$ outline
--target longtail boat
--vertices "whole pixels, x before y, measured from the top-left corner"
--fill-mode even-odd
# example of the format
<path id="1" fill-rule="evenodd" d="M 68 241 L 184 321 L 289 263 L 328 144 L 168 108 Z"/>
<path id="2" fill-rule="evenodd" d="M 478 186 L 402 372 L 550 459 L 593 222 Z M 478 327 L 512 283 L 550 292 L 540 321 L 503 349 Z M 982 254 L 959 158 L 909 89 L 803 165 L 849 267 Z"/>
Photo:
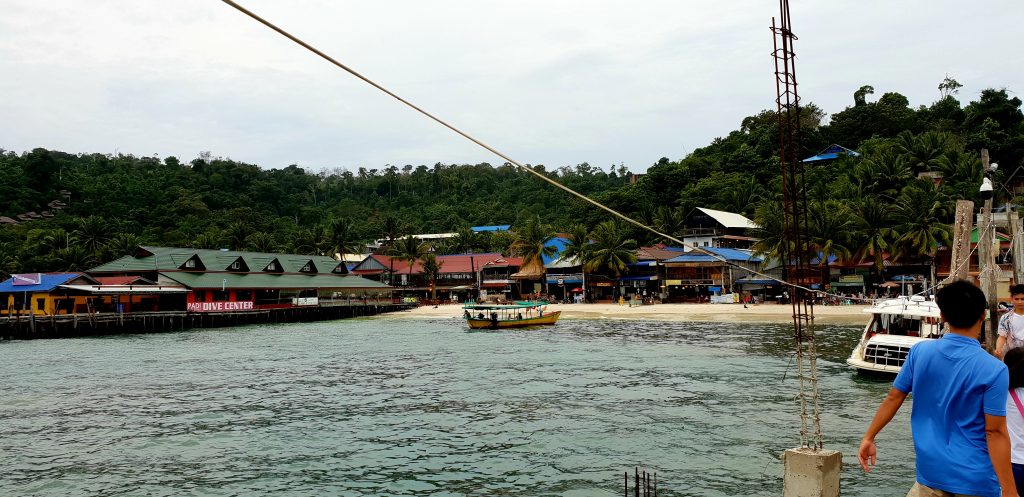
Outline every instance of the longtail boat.
<path id="1" fill-rule="evenodd" d="M 547 311 L 547 302 L 533 302 L 527 301 L 510 304 L 478 304 L 468 303 L 464 305 L 464 316 L 470 329 L 496 329 L 513 328 L 556 324 L 561 311 Z"/>

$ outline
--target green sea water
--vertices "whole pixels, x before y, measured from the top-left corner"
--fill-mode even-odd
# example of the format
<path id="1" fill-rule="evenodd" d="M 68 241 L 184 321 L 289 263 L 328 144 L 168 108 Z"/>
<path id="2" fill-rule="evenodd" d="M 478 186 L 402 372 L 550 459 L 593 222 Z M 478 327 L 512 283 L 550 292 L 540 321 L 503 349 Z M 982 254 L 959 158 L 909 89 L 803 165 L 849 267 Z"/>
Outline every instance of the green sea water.
<path id="1" fill-rule="evenodd" d="M 623 473 L 639 466 L 657 473 L 659 496 L 781 496 L 781 452 L 800 443 L 791 329 L 784 325 L 600 320 L 562 321 L 552 328 L 469 333 L 460 319 L 415 320 L 397 317 L 63 340 L 0 342 L 0 495 L 65 496 L 219 496 L 252 495 L 321 496 L 621 496 Z M 842 491 L 844 496 L 903 496 L 913 481 L 913 453 L 909 431 L 909 402 L 879 438 L 879 467 L 867 476 L 856 466 L 855 447 L 890 383 L 856 375 L 842 363 L 859 336 L 859 327 L 822 326 L 818 333 L 825 446 L 844 452 Z"/>

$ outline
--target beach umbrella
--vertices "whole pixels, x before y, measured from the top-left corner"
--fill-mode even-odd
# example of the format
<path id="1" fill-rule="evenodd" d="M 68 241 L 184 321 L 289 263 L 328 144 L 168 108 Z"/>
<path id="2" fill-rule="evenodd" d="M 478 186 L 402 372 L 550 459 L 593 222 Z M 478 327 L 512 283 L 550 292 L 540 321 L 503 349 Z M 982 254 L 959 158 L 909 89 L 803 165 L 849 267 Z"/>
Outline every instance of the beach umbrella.
<path id="1" fill-rule="evenodd" d="M 573 292 L 581 292 L 584 290 L 580 287 L 577 287 L 571 290 Z"/>

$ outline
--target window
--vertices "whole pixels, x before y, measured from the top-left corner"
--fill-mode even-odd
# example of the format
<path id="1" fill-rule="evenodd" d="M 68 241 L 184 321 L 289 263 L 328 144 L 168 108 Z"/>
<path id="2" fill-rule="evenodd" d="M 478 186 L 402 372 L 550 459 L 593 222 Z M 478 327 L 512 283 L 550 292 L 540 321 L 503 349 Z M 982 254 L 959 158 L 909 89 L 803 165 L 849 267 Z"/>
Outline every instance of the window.
<path id="1" fill-rule="evenodd" d="M 213 290 L 212 293 L 213 298 L 211 299 L 215 302 L 226 301 L 230 300 L 230 291 Z"/>
<path id="2" fill-rule="evenodd" d="M 266 268 L 267 271 L 276 271 L 277 269 L 277 267 L 276 262 L 271 262 Z"/>
<path id="3" fill-rule="evenodd" d="M 232 263 L 230 268 L 233 270 L 237 270 L 241 269 L 241 263 L 238 261 L 236 261 Z"/>
<path id="4" fill-rule="evenodd" d="M 45 310 L 46 308 L 46 299 L 44 298 L 40 298 L 36 299 L 36 310 L 41 311 Z"/>
<path id="5" fill-rule="evenodd" d="M 311 270 L 311 264 L 309 262 L 300 269 L 300 272 L 310 272 Z"/>
<path id="6" fill-rule="evenodd" d="M 195 268 L 196 266 L 195 260 L 194 259 L 190 259 L 185 262 L 185 267 L 188 268 Z"/>
<path id="7" fill-rule="evenodd" d="M 253 301 L 253 294 L 252 290 L 236 290 L 236 301 Z"/>

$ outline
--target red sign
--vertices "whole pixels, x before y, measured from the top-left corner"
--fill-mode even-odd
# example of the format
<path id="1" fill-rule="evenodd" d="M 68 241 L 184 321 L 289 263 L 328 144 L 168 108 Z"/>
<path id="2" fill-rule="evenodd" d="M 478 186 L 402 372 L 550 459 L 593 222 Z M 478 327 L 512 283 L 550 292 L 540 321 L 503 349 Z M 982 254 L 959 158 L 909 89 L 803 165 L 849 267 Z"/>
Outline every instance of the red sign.
<path id="1" fill-rule="evenodd" d="M 254 310 L 254 302 L 250 301 L 222 301 L 220 302 L 193 302 L 187 304 L 187 310 L 191 312 L 212 312 L 239 311 Z"/>
<path id="2" fill-rule="evenodd" d="M 42 284 L 42 273 L 33 273 L 29 274 L 12 274 L 13 279 L 12 286 L 33 286 Z"/>

